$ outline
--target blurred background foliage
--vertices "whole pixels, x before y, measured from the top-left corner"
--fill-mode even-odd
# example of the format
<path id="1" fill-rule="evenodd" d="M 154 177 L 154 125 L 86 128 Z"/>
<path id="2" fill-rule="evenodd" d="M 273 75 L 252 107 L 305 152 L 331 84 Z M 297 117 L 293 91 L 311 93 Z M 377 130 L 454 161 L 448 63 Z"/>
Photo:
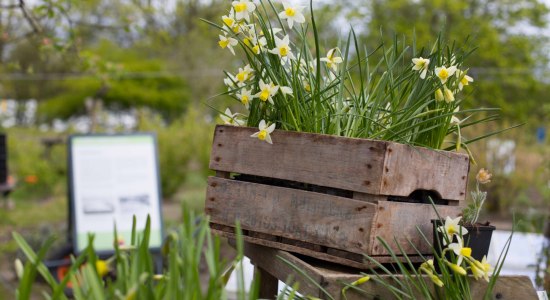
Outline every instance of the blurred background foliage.
<path id="1" fill-rule="evenodd" d="M 64 198 L 66 191 L 65 145 L 61 142 L 48 146 L 49 141 L 64 138 L 73 132 L 122 132 L 140 130 L 157 132 L 159 142 L 163 195 L 167 201 L 195 203 L 190 206 L 201 210 L 208 167 L 209 151 L 214 124 L 218 121 L 216 113 L 231 104 L 234 111 L 242 108 L 225 97 L 210 98 L 224 91 L 222 70 L 235 71 L 243 62 L 217 46 L 218 32 L 199 18 L 221 22 L 221 16 L 227 13 L 229 2 L 221 0 L 39 0 L 28 2 L 4 1 L 0 10 L 0 121 L 9 138 L 10 172 L 19 184 L 12 196 L 18 210 L 18 203 Z M 339 36 L 347 36 L 351 24 L 369 53 L 394 37 L 422 47 L 435 41 L 440 32 L 444 38 L 477 49 L 468 59 L 469 73 L 475 80 L 467 105 L 503 108 L 501 121 L 476 131 L 489 131 L 521 123 L 526 125 L 498 136 L 496 151 L 483 141 L 473 147 L 478 165 L 471 168 L 487 167 L 496 174 L 489 195 L 491 213 L 508 216 L 515 212 L 531 222 L 524 226 L 524 230 L 539 231 L 550 207 L 549 138 L 539 133 L 549 129 L 550 107 L 547 93 L 550 89 L 549 44 L 549 7 L 541 0 L 474 0 L 452 1 L 430 0 L 342 0 L 338 1 L 314 1 L 314 8 L 323 45 L 328 49 L 339 43 Z M 495 159 L 499 155 L 498 144 L 513 142 L 512 152 L 502 160 Z"/>

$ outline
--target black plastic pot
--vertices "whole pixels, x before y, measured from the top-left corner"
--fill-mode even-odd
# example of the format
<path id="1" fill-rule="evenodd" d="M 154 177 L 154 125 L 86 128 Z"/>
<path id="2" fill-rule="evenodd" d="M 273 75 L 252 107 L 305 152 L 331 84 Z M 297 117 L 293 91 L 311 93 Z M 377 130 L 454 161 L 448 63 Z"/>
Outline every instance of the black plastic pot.
<path id="1" fill-rule="evenodd" d="M 472 225 L 463 226 L 468 230 L 468 234 L 463 235 L 464 245 L 471 248 L 472 252 L 471 256 L 477 260 L 482 260 L 488 253 L 493 231 L 497 228 L 495 226 L 482 224 L 476 224 Z M 444 221 L 440 220 L 431 220 L 433 227 L 433 245 L 437 253 L 440 255 L 444 239 L 444 236 L 441 232 L 437 231 L 437 227 L 444 225 Z M 456 237 L 452 239 L 456 243 Z"/>

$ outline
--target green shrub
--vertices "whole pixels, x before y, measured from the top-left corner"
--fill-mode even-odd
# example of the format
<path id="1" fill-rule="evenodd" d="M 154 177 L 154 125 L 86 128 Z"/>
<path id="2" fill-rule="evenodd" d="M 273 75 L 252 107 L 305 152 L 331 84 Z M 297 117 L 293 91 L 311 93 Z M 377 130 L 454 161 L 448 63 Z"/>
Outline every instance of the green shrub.
<path id="1" fill-rule="evenodd" d="M 160 115 L 143 110 L 140 113 L 138 130 L 156 132 L 158 140 L 160 168 L 163 198 L 171 198 L 176 194 L 185 181 L 190 171 L 197 172 L 202 175 L 208 174 L 208 163 L 214 126 L 204 118 L 204 113 L 194 107 L 190 107 L 184 116 L 174 119 L 171 123 L 166 124 Z"/>
<path id="2" fill-rule="evenodd" d="M 11 176 L 13 176 L 17 185 L 12 195 L 17 199 L 33 200 L 46 198 L 56 194 L 63 194 L 66 182 L 66 149 L 64 145 L 57 145 L 52 147 L 49 152 L 42 142 L 43 138 L 55 136 L 50 132 L 42 132 L 34 128 L 11 128 L 6 130 L 8 141 L 8 151 L 9 171 Z"/>

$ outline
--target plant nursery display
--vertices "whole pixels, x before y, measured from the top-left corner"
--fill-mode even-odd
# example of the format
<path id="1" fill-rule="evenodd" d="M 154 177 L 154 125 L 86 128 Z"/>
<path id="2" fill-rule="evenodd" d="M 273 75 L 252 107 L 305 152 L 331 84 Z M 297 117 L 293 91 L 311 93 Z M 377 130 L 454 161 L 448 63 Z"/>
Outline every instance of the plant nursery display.
<path id="1" fill-rule="evenodd" d="M 481 108 L 460 110 L 461 103 L 468 100 L 465 92 L 474 81 L 465 62 L 471 52 L 438 36 L 433 44 L 421 46 L 395 38 L 389 45 L 362 45 L 352 28 L 346 40 L 338 44 L 322 46 L 311 2 L 309 14 L 304 6 L 286 2 L 240 0 L 232 2 L 225 15 L 216 22 L 206 21 L 220 31 L 218 43 L 221 48 L 242 59 L 239 67 L 224 72 L 227 90 L 218 96 L 230 96 L 236 103 L 219 115 L 224 123 L 216 127 L 209 167 L 217 173 L 209 178 L 205 211 L 211 216 L 211 226 L 216 233 L 232 238 L 236 219 L 242 224 L 244 241 L 314 257 L 318 259 L 363 269 L 383 267 L 384 263 L 422 264 L 416 275 L 426 275 L 438 286 L 452 287 L 453 274 L 467 275 L 468 270 L 477 279 L 489 280 L 490 269 L 485 256 L 478 257 L 479 247 L 469 245 L 483 227 L 476 223 L 486 195 L 478 188 L 491 177 L 483 168 L 477 176 L 477 188 L 472 194 L 473 203 L 465 209 L 468 174 L 473 155 L 467 145 L 496 133 L 467 138 L 462 134 L 464 128 L 495 120 L 497 109 Z M 432 238 L 442 237 L 438 253 Z M 439 276 L 437 272 L 447 272 L 448 278 Z M 436 219 L 435 226 L 433 231 L 429 220 Z M 457 295 L 468 291 L 457 289 Z"/>
<path id="2" fill-rule="evenodd" d="M 206 208 L 216 232 L 232 237 L 234 220 L 240 220 L 247 241 L 361 267 L 370 266 L 362 254 L 376 257 L 380 262 L 393 260 L 377 238 L 399 241 L 392 249 L 402 246 L 409 255 L 417 255 L 415 247 L 427 255 L 431 250 L 416 230 L 418 226 L 431 237 L 430 219 L 436 218 L 430 203 L 432 199 L 441 214 L 456 218 L 462 213 L 471 154 L 467 145 L 488 135 L 467 139 L 460 132 L 464 128 L 496 119 L 495 110 L 483 108 L 460 110 L 466 88 L 474 82 L 464 62 L 471 52 L 437 38 L 434 44 L 426 48 L 395 39 L 391 45 L 362 46 L 352 29 L 344 43 L 321 47 L 312 7 L 308 19 L 305 7 L 286 2 L 234 1 L 218 22 L 205 21 L 220 30 L 218 45 L 223 49 L 242 58 L 242 66 L 225 72 L 226 95 L 236 100 L 233 113 L 229 107 L 220 115 L 226 125 L 216 127 L 209 167 L 218 173 L 209 179 Z"/>
<path id="3" fill-rule="evenodd" d="M 475 80 L 468 75 L 468 67 L 463 63 L 471 52 L 438 38 L 429 48 L 419 48 L 413 43 L 412 47 L 397 39 L 390 45 L 362 46 L 352 30 L 346 41 L 341 45 L 321 46 L 312 11 L 311 23 L 306 22 L 303 6 L 294 5 L 283 1 L 282 5 L 271 1 L 234 1 L 227 14 L 221 17 L 221 24 L 208 22 L 220 30 L 219 43 L 220 47 L 243 58 L 241 67 L 226 71 L 224 82 L 228 89 L 226 93 L 242 106 L 236 114 L 227 109 L 221 116 L 225 123 L 240 126 L 258 127 L 256 138 L 269 143 L 276 143 L 269 134 L 276 129 L 392 141 L 435 149 L 459 149 L 480 138 L 467 139 L 461 135 L 461 129 L 495 119 L 495 114 L 473 120 L 472 114 L 496 110 L 483 108 L 460 111 L 460 104 L 465 100 L 463 90 Z"/>

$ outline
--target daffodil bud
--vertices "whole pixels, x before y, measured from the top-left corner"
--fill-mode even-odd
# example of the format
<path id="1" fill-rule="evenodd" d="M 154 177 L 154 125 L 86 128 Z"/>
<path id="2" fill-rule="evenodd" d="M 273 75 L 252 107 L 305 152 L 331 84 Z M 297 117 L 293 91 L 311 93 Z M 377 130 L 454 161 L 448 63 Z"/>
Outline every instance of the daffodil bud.
<path id="1" fill-rule="evenodd" d="M 24 272 L 24 268 L 23 264 L 20 259 L 16 258 L 14 263 L 15 267 L 15 271 L 18 278 L 21 279 L 23 276 Z"/>
<path id="2" fill-rule="evenodd" d="M 444 97 L 443 93 L 441 89 L 437 89 L 435 92 L 435 100 L 438 101 L 444 101 Z"/>
<path id="3" fill-rule="evenodd" d="M 451 263 L 447 261 L 444 262 L 450 267 L 453 272 L 454 272 L 461 275 L 465 275 L 467 274 L 466 270 L 462 267 L 456 264 Z"/>
<path id="4" fill-rule="evenodd" d="M 362 284 L 370 280 L 370 278 L 367 274 L 367 276 L 362 277 L 359 279 L 351 283 L 352 286 L 357 286 Z"/>
<path id="5" fill-rule="evenodd" d="M 449 89 L 445 87 L 444 90 L 444 98 L 445 102 L 449 103 L 455 100 L 453 92 Z"/>
<path id="6" fill-rule="evenodd" d="M 432 274 L 431 276 L 430 274 L 430 279 L 431 279 L 433 283 L 440 287 L 443 287 L 444 285 L 444 284 L 441 280 L 437 275 Z"/>

